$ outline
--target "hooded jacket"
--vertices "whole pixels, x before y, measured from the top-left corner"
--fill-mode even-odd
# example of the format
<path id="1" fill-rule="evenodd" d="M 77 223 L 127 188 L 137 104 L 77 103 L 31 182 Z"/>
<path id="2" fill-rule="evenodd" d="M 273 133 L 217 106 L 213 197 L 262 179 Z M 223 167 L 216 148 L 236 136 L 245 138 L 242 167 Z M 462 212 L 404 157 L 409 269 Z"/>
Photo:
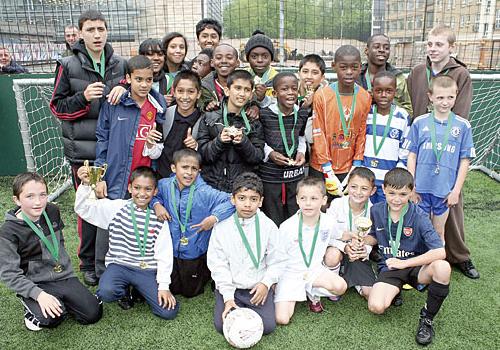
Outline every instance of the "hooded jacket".
<path id="1" fill-rule="evenodd" d="M 94 69 L 92 61 L 82 39 L 73 46 L 74 55 L 60 59 L 57 64 L 53 95 L 50 104 L 50 109 L 55 116 L 62 121 L 62 132 L 65 155 L 71 163 L 82 164 L 86 159 L 92 162 L 95 158 L 96 138 L 96 126 L 100 108 L 112 88 L 116 86 L 125 75 L 126 63 L 124 59 L 114 54 L 111 45 L 106 44 L 104 49 L 105 57 L 105 71 L 104 78 Z M 103 97 L 89 102 L 84 96 L 84 92 L 88 85 L 96 82 L 101 82 L 105 84 Z"/>

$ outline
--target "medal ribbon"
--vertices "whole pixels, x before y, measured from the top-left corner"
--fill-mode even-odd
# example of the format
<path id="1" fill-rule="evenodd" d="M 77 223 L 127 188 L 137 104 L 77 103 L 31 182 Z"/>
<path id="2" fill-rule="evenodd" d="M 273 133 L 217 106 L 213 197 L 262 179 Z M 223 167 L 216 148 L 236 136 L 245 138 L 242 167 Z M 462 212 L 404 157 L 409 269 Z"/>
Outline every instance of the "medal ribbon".
<path id="1" fill-rule="evenodd" d="M 255 215 L 255 223 L 256 239 L 257 257 L 254 255 L 247 238 L 240 223 L 236 211 L 233 215 L 233 218 L 244 245 L 256 269 L 258 269 L 260 263 L 261 255 L 261 247 L 260 230 L 260 226 L 258 214 Z"/>
<path id="2" fill-rule="evenodd" d="M 150 211 L 149 207 L 147 207 L 146 212 L 145 222 L 144 226 L 142 244 L 141 242 L 137 225 L 134 206 L 133 202 L 130 202 L 130 211 L 135 235 L 137 243 L 139 247 L 141 257 L 143 257 L 144 259 L 145 254 L 147 241 L 148 237 L 148 232 L 150 216 Z"/>
<path id="3" fill-rule="evenodd" d="M 249 135 L 247 134 L 250 133 L 251 129 L 250 124 L 245 112 L 244 108 L 242 108 L 240 114 L 244 122 L 245 126 L 245 135 Z M 223 107 L 223 114 L 224 126 L 226 127 L 230 127 L 227 114 L 227 105 L 226 103 Z"/>
<path id="4" fill-rule="evenodd" d="M 404 217 L 408 210 L 408 204 L 406 204 L 403 208 L 399 216 L 399 218 L 396 235 L 395 242 L 392 238 L 392 234 L 391 230 L 392 222 L 390 214 L 390 210 L 388 206 L 388 229 L 389 243 L 391 246 L 392 253 L 393 257 L 397 257 L 398 251 L 399 249 L 402 230 L 403 225 Z"/>
<path id="5" fill-rule="evenodd" d="M 57 263 L 59 259 L 59 243 L 56 235 L 53 229 L 52 224 L 48 216 L 44 210 L 42 214 L 49 229 L 52 243 L 47 239 L 42 230 L 42 229 L 36 226 L 31 219 L 22 212 L 21 214 L 23 219 L 40 239 L 44 244 L 49 252 Z"/>
<path id="6" fill-rule="evenodd" d="M 265 71 L 261 78 L 260 83 L 261 84 L 265 85 L 269 80 L 269 77 L 271 72 L 271 68 L 270 66 L 266 72 Z M 258 75 L 252 70 L 253 74 L 254 72 L 254 77 Z"/>
<path id="7" fill-rule="evenodd" d="M 102 78 L 104 78 L 105 72 L 105 58 L 104 49 L 101 54 L 100 60 L 100 64 L 98 65 L 96 61 L 91 57 L 94 69 Z"/>
<path id="8" fill-rule="evenodd" d="M 427 78 L 428 86 L 430 85 L 431 75 L 431 71 L 427 66 L 426 68 L 426 76 Z M 449 69 L 448 69 L 442 73 L 444 74 L 442 75 L 447 75 L 449 71 Z M 433 73 L 432 75 L 434 76 Z"/>
<path id="9" fill-rule="evenodd" d="M 352 210 L 350 206 L 349 204 L 349 207 L 349 226 L 349 230 L 352 231 L 352 225 L 353 217 Z M 363 216 L 367 217 L 368 201 L 367 203 L 366 201 L 364 210 L 362 214 Z"/>
<path id="10" fill-rule="evenodd" d="M 299 218 L 299 230 L 298 235 L 299 245 L 303 259 L 304 263 L 308 269 L 310 267 L 315 248 L 319 231 L 320 221 L 320 217 L 318 220 L 315 227 L 313 239 L 310 250 L 308 259 L 306 255 L 303 245 L 302 238 L 303 217 L 301 212 Z"/>
<path id="11" fill-rule="evenodd" d="M 298 113 L 296 109 L 294 108 L 293 107 L 294 118 L 294 122 L 293 127 L 291 131 L 291 139 L 292 143 L 290 147 L 288 145 L 287 137 L 285 128 L 283 120 L 283 116 L 281 110 L 278 110 L 278 115 L 280 132 L 287 156 L 291 158 L 294 152 L 295 146 L 295 137 L 294 132 L 298 117 Z"/>
<path id="12" fill-rule="evenodd" d="M 193 200 L 195 188 L 195 185 L 193 184 L 190 186 L 187 205 L 186 210 L 186 214 L 184 219 L 184 225 L 181 221 L 180 216 L 180 206 L 178 209 L 176 201 L 175 185 L 173 180 L 170 187 L 171 192 L 172 204 L 174 208 L 174 213 L 179 223 L 182 234 L 184 235 L 187 229 L 188 222 L 193 204 Z"/>
<path id="13" fill-rule="evenodd" d="M 381 149 L 384 143 L 388 133 L 390 129 L 391 121 L 393 117 L 394 109 L 394 105 L 392 105 L 391 104 L 389 117 L 386 124 L 384 128 L 382 139 L 379 145 L 377 147 L 377 134 L 376 136 L 377 122 L 376 120 L 377 116 L 377 107 L 378 106 L 374 105 L 373 110 L 372 129 L 373 127 L 373 144 L 374 152 L 375 156 L 377 156 Z"/>
<path id="14" fill-rule="evenodd" d="M 437 159 L 437 163 L 439 164 L 441 158 L 443 153 L 447 146 L 449 141 L 449 136 L 452 124 L 454 113 L 450 111 L 449 115 L 448 115 L 446 132 L 444 136 L 443 144 L 442 145 L 441 150 L 437 150 L 437 138 L 436 133 L 434 112 L 431 113 L 431 117 L 429 118 L 430 128 L 431 140 L 433 151 Z"/>
<path id="15" fill-rule="evenodd" d="M 334 86 L 335 96 L 336 94 L 337 105 L 339 113 L 343 131 L 344 136 L 344 140 L 348 138 L 349 131 L 351 124 L 351 123 L 354 118 L 354 114 L 356 103 L 356 98 L 359 88 L 357 84 L 354 86 L 354 90 L 350 112 L 350 117 L 348 122 L 346 126 L 346 122 L 345 117 L 343 106 L 341 101 L 337 83 L 334 84 Z"/>
<path id="16" fill-rule="evenodd" d="M 367 67 L 367 70 L 365 74 L 365 78 L 367 85 L 367 90 L 370 91 L 372 90 L 371 78 Z"/>
<path id="17" fill-rule="evenodd" d="M 170 94 L 171 94 L 171 89 L 173 85 L 174 80 L 176 75 L 176 73 L 166 73 L 167 84 L 166 91 L 167 95 Z"/>

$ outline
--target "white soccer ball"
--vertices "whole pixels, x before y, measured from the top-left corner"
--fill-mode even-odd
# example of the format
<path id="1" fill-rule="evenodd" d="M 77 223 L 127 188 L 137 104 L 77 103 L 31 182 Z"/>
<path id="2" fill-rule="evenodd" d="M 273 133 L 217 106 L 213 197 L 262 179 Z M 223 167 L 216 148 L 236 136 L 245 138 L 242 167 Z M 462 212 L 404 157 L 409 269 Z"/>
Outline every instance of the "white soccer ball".
<path id="1" fill-rule="evenodd" d="M 259 342 L 262 337 L 264 328 L 262 318 L 254 311 L 248 308 L 237 308 L 227 314 L 223 324 L 223 334 L 230 345 L 239 349 L 244 349 L 252 347 Z"/>

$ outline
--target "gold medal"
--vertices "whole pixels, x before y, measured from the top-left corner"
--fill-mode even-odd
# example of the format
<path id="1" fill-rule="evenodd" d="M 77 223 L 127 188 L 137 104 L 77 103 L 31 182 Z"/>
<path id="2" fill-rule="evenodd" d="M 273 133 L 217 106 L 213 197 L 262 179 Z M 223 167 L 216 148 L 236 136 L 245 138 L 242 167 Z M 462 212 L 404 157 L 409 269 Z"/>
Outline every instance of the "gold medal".
<path id="1" fill-rule="evenodd" d="M 345 141 L 341 143 L 341 147 L 344 149 L 348 149 L 350 145 L 350 142 L 349 141 Z"/>
<path id="2" fill-rule="evenodd" d="M 149 266 L 148 265 L 146 262 L 142 261 L 140 263 L 140 267 L 141 269 L 145 269 Z"/>
<path id="3" fill-rule="evenodd" d="M 189 241 L 187 237 L 183 236 L 182 238 L 181 236 L 180 243 L 180 244 L 184 246 L 188 245 Z"/>
<path id="4" fill-rule="evenodd" d="M 54 267 L 53 270 L 56 273 L 61 273 L 63 270 L 62 264 L 61 266 L 58 262 Z"/>
<path id="5" fill-rule="evenodd" d="M 308 280 L 309 274 L 310 273 L 306 272 L 303 274 L 303 280 L 306 281 Z"/>
<path id="6" fill-rule="evenodd" d="M 371 160 L 370 163 L 371 167 L 375 168 L 379 167 L 378 166 L 379 161 L 375 159 Z"/>

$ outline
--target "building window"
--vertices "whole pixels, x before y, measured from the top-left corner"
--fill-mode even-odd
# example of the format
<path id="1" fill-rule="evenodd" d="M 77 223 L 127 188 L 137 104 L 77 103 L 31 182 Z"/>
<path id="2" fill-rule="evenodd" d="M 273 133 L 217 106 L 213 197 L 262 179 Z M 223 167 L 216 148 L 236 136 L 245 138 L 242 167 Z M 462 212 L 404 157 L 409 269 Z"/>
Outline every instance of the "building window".
<path id="1" fill-rule="evenodd" d="M 495 29 L 500 29 L 500 9 L 497 9 L 496 12 L 495 25 Z"/>
<path id="2" fill-rule="evenodd" d="M 486 4 L 486 6 L 485 13 L 488 14 L 490 13 L 491 7 L 491 0 L 488 0 Z"/>
<path id="3" fill-rule="evenodd" d="M 462 15 L 460 17 L 460 28 L 464 28 L 465 24 L 465 17 L 466 16 Z"/>
<path id="4" fill-rule="evenodd" d="M 456 19 L 453 15 L 453 17 L 451 17 L 450 22 L 450 27 L 453 29 L 455 29 L 455 23 L 456 25 L 455 21 L 456 23 Z"/>
<path id="5" fill-rule="evenodd" d="M 489 24 L 488 23 L 484 23 L 483 34 L 483 36 L 486 36 L 488 33 L 489 28 Z"/>

